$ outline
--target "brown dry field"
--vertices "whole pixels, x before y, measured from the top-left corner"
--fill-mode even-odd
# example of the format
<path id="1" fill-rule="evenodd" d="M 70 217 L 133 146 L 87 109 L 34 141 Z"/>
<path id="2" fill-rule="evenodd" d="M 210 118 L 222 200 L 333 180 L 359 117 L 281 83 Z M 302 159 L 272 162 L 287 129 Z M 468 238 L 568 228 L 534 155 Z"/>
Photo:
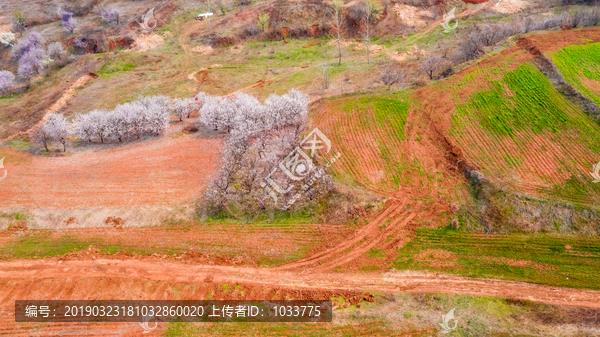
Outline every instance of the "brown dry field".
<path id="1" fill-rule="evenodd" d="M 199 195 L 218 165 L 218 155 L 222 140 L 186 136 L 178 139 L 161 138 L 153 141 L 124 146 L 110 144 L 101 146 L 66 157 L 50 157 L 34 156 L 24 152 L 12 153 L 21 163 L 15 164 L 10 160 L 5 161 L 5 166 L 8 172 L 7 178 L 0 184 L 0 204 L 4 207 L 46 207 L 58 209 L 64 209 L 96 207 L 120 207 L 177 202 L 184 202 Z"/>

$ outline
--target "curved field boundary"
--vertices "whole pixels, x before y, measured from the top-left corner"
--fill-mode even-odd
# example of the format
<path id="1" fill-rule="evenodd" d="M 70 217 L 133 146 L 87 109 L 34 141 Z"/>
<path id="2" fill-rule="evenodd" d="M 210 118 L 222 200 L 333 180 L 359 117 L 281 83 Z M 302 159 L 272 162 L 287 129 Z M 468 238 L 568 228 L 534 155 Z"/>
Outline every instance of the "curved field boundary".
<path id="1" fill-rule="evenodd" d="M 343 255 L 349 250 L 352 250 L 354 246 L 358 245 L 368 239 L 376 244 L 381 237 L 378 232 L 378 228 L 388 220 L 394 219 L 397 214 L 402 211 L 406 199 L 401 202 L 392 199 L 386 207 L 376 216 L 374 220 L 345 240 L 337 245 L 333 248 L 310 256 L 273 269 L 280 270 L 287 270 L 301 267 L 308 268 L 326 261 L 328 267 L 334 267 L 339 263 L 343 263 L 339 258 L 331 260 L 334 256 Z M 350 255 L 346 255 L 343 257 L 350 257 Z M 316 266 L 320 268 L 323 266 Z"/>
<path id="2" fill-rule="evenodd" d="M 558 51 L 551 54 L 552 59 L 565 79 L 579 91 L 587 97 L 597 105 L 600 105 L 600 43 L 595 43 L 582 46 L 569 46 L 564 49 Z"/>
<path id="3" fill-rule="evenodd" d="M 483 171 L 485 175 L 504 186 L 530 194 L 560 199 L 572 202 L 595 203 L 600 195 L 600 190 L 591 184 L 590 172 L 593 164 L 600 160 L 600 127 L 584 113 L 560 94 L 537 68 L 529 63 L 544 52 L 561 49 L 570 44 L 585 44 L 600 40 L 600 28 L 582 30 L 543 33 L 520 39 L 516 46 L 489 57 L 449 78 L 417 92 L 412 96 L 423 104 L 417 110 L 428 115 L 433 122 L 441 137 L 448 135 L 451 142 L 461 150 L 463 158 L 453 159 Z M 434 102 L 430 97 L 439 97 Z"/>

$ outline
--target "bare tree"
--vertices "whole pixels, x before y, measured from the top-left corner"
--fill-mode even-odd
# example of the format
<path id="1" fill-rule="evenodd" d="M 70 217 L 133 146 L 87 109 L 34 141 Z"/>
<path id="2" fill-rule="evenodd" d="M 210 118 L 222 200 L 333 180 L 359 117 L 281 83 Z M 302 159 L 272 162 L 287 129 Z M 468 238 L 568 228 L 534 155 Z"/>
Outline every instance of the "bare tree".
<path id="1" fill-rule="evenodd" d="M 391 86 L 396 83 L 400 83 L 404 81 L 405 77 L 405 74 L 402 68 L 399 67 L 396 63 L 392 61 L 387 61 L 381 68 L 381 79 L 384 84 L 391 90 Z"/>
<path id="2" fill-rule="evenodd" d="M 341 59 L 342 55 L 341 50 L 342 36 L 344 20 L 343 7 L 343 0 L 334 0 L 332 6 L 331 13 L 330 11 L 331 19 L 331 23 L 334 36 L 338 46 L 338 64 L 341 65 Z"/>
<path id="3" fill-rule="evenodd" d="M 42 144 L 46 150 L 47 151 L 49 151 L 48 146 L 48 144 L 52 142 L 52 139 L 50 133 L 45 129 L 44 124 L 40 124 L 36 126 L 30 131 L 30 137 L 32 141 L 36 144 Z"/>
<path id="4" fill-rule="evenodd" d="M 212 9 L 215 3 L 215 0 L 204 0 L 207 7 L 207 13 L 212 13 Z M 210 38 L 211 34 L 211 24 L 210 20 L 211 16 L 209 15 L 207 16 L 208 22 L 208 35 Z"/>
<path id="5" fill-rule="evenodd" d="M 328 89 L 329 85 L 329 67 L 325 66 L 322 69 L 323 74 L 322 75 L 322 84 L 321 89 Z"/>
<path id="6" fill-rule="evenodd" d="M 429 76 L 430 79 L 433 79 L 433 73 L 440 67 L 441 63 L 441 57 L 437 55 L 431 55 L 423 61 L 422 61 L 420 65 L 420 69 Z"/>
<path id="7" fill-rule="evenodd" d="M 362 21 L 364 26 L 366 48 L 368 64 L 370 63 L 370 35 L 372 28 L 373 23 L 378 20 L 381 15 L 382 9 L 383 9 L 379 3 L 374 0 L 367 0 L 363 5 L 364 15 Z"/>

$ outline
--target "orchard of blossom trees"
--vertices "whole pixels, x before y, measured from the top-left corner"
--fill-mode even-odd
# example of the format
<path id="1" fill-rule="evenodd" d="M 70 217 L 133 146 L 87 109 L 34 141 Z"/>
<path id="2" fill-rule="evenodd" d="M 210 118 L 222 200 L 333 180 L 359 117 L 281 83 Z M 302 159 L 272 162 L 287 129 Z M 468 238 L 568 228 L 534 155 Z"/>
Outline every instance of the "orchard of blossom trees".
<path id="1" fill-rule="evenodd" d="M 105 143 L 110 142 L 121 142 L 134 140 L 147 135 L 154 136 L 158 135 L 168 127 L 171 115 L 175 114 L 180 118 L 188 117 L 192 111 L 200 109 L 195 98 L 181 99 L 173 99 L 159 94 L 158 96 L 143 97 L 135 101 L 118 105 L 112 110 L 94 110 L 86 114 L 78 114 L 71 123 L 67 122 L 62 115 L 54 113 L 49 114 L 40 125 L 33 129 L 30 135 L 33 141 L 48 150 L 48 145 L 58 141 L 66 152 L 66 143 L 69 136 L 74 136 L 84 141 Z"/>
<path id="2" fill-rule="evenodd" d="M 262 103 L 252 95 L 238 94 L 232 97 L 209 96 L 204 93 L 185 99 L 173 99 L 161 95 L 141 98 L 135 101 L 118 105 L 112 110 L 94 110 L 86 114 L 79 114 L 69 123 L 61 114 L 51 113 L 30 133 L 31 139 L 48 150 L 53 142 L 60 143 L 62 151 L 66 151 L 68 137 L 78 137 L 81 141 L 101 143 L 133 141 L 144 136 L 157 136 L 168 127 L 171 115 L 179 119 L 188 118 L 192 111 L 200 111 L 200 123 L 225 134 L 225 146 L 222 152 L 220 167 L 206 191 L 207 211 L 216 214 L 256 214 L 277 209 L 303 209 L 308 206 L 316 206 L 329 196 L 333 188 L 332 180 L 325 172 L 325 168 L 306 155 L 303 160 L 300 178 L 292 179 L 289 173 L 282 169 L 282 163 L 301 149 L 305 131 L 309 99 L 306 95 L 294 89 L 281 96 L 273 94 Z M 276 197 L 273 191 L 279 192 Z"/>
<path id="3" fill-rule="evenodd" d="M 300 191 L 304 181 L 291 181 L 283 174 L 273 174 L 281 161 L 296 149 L 302 141 L 302 135 L 305 130 L 309 98 L 295 89 L 282 96 L 272 95 L 262 104 L 251 95 L 241 94 L 228 98 L 204 96 L 201 112 L 201 123 L 214 129 L 229 133 L 222 156 L 220 169 L 209 186 L 206 194 L 209 210 L 215 213 L 223 212 L 252 214 L 269 209 L 282 208 L 289 202 L 296 192 Z M 318 203 L 329 194 L 332 188 L 332 180 L 325 174 L 302 192 L 303 197 L 293 204 L 296 209 L 305 207 L 309 204 Z M 264 187 L 267 177 L 281 186 L 285 186 L 285 192 L 276 200 L 270 197 Z M 314 172 L 323 170 L 313 162 Z"/>
<path id="4" fill-rule="evenodd" d="M 48 67 L 56 61 L 65 59 L 67 52 L 60 42 L 51 42 L 45 50 L 44 45 L 44 41 L 42 37 L 38 32 L 30 31 L 15 43 L 11 44 L 14 39 L 14 34 L 10 34 L 11 36 L 4 39 L 2 43 L 12 48 L 12 53 L 14 58 L 18 63 L 18 68 L 17 73 L 20 77 L 28 79 L 37 74 L 44 68 Z M 0 71 L 0 93 L 9 92 L 15 81 L 15 75 L 5 70 Z"/>

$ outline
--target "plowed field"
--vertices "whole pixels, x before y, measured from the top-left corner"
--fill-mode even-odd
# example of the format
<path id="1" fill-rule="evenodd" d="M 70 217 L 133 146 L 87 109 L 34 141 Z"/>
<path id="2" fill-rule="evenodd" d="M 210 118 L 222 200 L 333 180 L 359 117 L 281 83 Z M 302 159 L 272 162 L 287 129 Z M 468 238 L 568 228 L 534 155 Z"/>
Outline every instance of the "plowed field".
<path id="1" fill-rule="evenodd" d="M 592 29 L 577 32 L 556 32 L 532 36 L 520 40 L 517 46 L 506 50 L 464 70 L 455 76 L 415 93 L 414 99 L 421 102 L 422 106 L 414 106 L 415 110 L 428 114 L 441 134 L 447 134 L 464 155 L 462 159 L 501 185 L 531 194 L 570 201 L 596 204 L 600 194 L 600 188 L 591 183 L 593 179 L 589 173 L 600 158 L 600 128 L 597 123 L 558 92 L 532 61 L 544 51 L 551 51 L 571 43 L 589 43 L 598 40 L 599 29 Z"/>
<path id="2" fill-rule="evenodd" d="M 123 207 L 186 201 L 190 198 L 197 197 L 218 165 L 218 154 L 221 143 L 220 139 L 185 137 L 177 139 L 166 138 L 119 148 L 115 145 L 107 145 L 99 147 L 99 151 L 87 151 L 75 154 L 69 157 L 50 157 L 32 156 L 28 153 L 0 150 L 0 156 L 7 157 L 4 163 L 8 173 L 6 179 L 0 183 L 0 206 L 5 207 L 46 207 L 59 209 L 101 207 Z"/>

